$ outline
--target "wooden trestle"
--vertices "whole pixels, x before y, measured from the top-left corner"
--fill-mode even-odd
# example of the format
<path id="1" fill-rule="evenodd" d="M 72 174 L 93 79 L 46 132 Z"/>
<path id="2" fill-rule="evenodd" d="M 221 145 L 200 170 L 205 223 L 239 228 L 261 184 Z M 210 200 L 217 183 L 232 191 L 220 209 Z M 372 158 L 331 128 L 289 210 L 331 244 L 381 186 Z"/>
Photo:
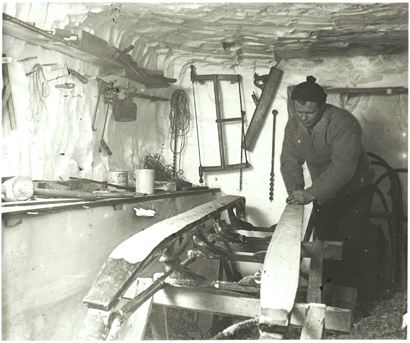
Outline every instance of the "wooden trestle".
<path id="1" fill-rule="evenodd" d="M 261 339 L 282 338 L 289 326 L 302 327 L 301 339 L 321 339 L 325 330 L 350 332 L 352 314 L 350 310 L 326 306 L 321 299 L 322 271 L 323 259 L 341 259 L 342 243 L 334 242 L 302 242 L 303 206 L 287 205 L 277 225 L 270 228 L 259 228 L 239 219 L 245 212 L 245 197 L 227 195 L 155 224 L 124 241 L 112 252 L 103 266 L 84 301 L 88 309 L 80 339 L 128 339 L 139 340 L 143 338 L 153 304 L 216 314 L 256 318 Z M 188 266 L 196 259 L 216 259 L 220 261 L 228 280 L 207 280 L 202 276 L 189 270 Z M 238 260 L 263 264 L 260 280 L 254 277 L 252 284 L 236 280 L 239 273 L 236 267 Z M 302 281 L 300 267 L 303 258 L 310 258 L 310 268 L 305 285 L 306 296 L 302 302 L 296 297 L 300 295 Z M 154 274 L 152 278 L 141 274 L 155 260 L 164 264 L 165 272 Z M 267 238 L 253 238 L 239 234 L 237 230 L 271 231 L 272 235 Z M 228 209 L 229 224 L 224 220 L 221 214 Z"/>

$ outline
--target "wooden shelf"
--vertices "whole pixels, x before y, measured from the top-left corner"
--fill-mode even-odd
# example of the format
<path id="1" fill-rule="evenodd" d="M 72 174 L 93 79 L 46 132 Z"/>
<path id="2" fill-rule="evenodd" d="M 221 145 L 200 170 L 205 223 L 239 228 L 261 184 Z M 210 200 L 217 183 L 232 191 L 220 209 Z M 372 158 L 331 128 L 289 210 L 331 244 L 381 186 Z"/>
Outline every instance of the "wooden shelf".
<path id="1" fill-rule="evenodd" d="M 143 195 L 125 196 L 122 198 L 105 198 L 91 201 L 71 198 L 64 199 L 60 198 L 37 200 L 33 200 L 9 203 L 5 202 L 1 203 L 0 212 L 3 215 L 27 214 L 34 215 L 41 213 L 46 213 L 71 209 L 85 209 L 102 206 L 111 206 L 129 203 L 138 203 L 142 202 L 168 198 L 175 198 L 185 196 L 190 196 L 208 193 L 220 193 L 220 188 L 211 188 L 209 189 L 194 190 L 185 191 L 163 192 L 147 195 Z"/>
<path id="2" fill-rule="evenodd" d="M 96 55 L 86 51 L 73 42 L 55 36 L 47 31 L 38 28 L 7 14 L 3 13 L 3 33 L 35 45 L 39 45 L 44 48 L 56 51 L 76 59 L 79 59 L 91 64 L 98 65 L 107 73 L 115 75 L 119 75 L 143 84 L 148 88 L 159 88 L 168 87 L 170 83 L 176 82 L 176 80 L 164 77 L 162 72 L 154 71 L 137 67 L 134 63 L 134 70 L 130 70 L 124 63 L 115 60 L 108 56 Z M 108 45 L 107 51 L 119 52 L 120 50 Z"/>

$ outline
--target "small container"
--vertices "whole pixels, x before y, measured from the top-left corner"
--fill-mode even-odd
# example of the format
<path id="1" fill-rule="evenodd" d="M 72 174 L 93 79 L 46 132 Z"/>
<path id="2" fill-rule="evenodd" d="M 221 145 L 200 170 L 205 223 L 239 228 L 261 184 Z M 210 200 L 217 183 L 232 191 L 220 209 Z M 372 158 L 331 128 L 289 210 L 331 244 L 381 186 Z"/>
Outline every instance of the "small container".
<path id="1" fill-rule="evenodd" d="M 107 183 L 115 185 L 124 186 L 124 187 L 128 186 L 128 171 L 111 171 L 107 173 Z"/>
<path id="2" fill-rule="evenodd" d="M 24 201 L 29 199 L 33 196 L 34 192 L 34 186 L 33 182 L 30 177 L 24 176 L 17 176 L 19 177 L 14 177 L 2 183 L 2 192 L 4 195 L 4 201 Z"/>
<path id="3" fill-rule="evenodd" d="M 136 188 L 136 193 L 149 194 L 153 194 L 154 192 L 154 188 L 155 170 L 153 169 L 137 169 L 135 170 Z"/>

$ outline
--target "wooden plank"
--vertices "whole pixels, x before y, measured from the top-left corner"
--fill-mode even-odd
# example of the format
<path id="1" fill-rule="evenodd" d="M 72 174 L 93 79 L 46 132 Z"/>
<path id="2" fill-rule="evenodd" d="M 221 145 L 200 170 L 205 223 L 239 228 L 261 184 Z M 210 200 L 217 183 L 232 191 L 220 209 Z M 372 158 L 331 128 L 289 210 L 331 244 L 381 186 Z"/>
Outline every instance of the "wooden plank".
<path id="1" fill-rule="evenodd" d="M 171 192 L 162 192 L 157 194 L 145 195 L 144 196 L 140 195 L 129 196 L 122 198 L 103 199 L 92 201 L 81 201 L 77 199 L 74 203 L 71 198 L 63 203 L 54 203 L 53 199 L 49 199 L 44 203 L 38 204 L 31 201 L 26 201 L 21 205 L 5 206 L 5 201 L 0 208 L 0 213 L 5 214 L 24 214 L 28 212 L 44 212 L 64 210 L 75 208 L 84 208 L 113 205 L 127 203 L 137 203 L 168 198 L 174 198 L 183 196 L 187 196 L 205 193 L 211 193 L 220 192 L 219 189 L 212 188 L 210 189 L 183 191 Z M 47 202 L 50 200 L 50 203 Z"/>
<path id="2" fill-rule="evenodd" d="M 343 243 L 336 241 L 323 241 L 323 245 L 321 241 L 311 241 L 309 242 L 302 242 L 302 257 L 310 257 L 314 255 L 319 246 L 323 246 L 323 257 L 326 260 L 342 260 L 342 255 Z"/>
<path id="3" fill-rule="evenodd" d="M 217 123 L 218 139 L 219 145 L 220 159 L 221 165 L 224 169 L 225 167 L 225 153 L 224 151 L 225 147 L 223 133 L 222 127 L 220 122 L 219 122 L 222 118 L 221 110 L 220 93 L 219 81 L 217 80 L 216 75 L 215 75 L 213 79 L 214 93 L 215 108 L 216 112 Z"/>
<path id="4" fill-rule="evenodd" d="M 404 87 L 382 87 L 360 88 L 339 88 L 327 87 L 323 87 L 326 93 L 338 93 L 336 94 L 342 93 L 346 93 L 350 95 L 360 95 L 364 94 L 377 95 L 387 95 L 404 94 L 408 94 L 408 88 Z"/>
<path id="5" fill-rule="evenodd" d="M 264 87 L 260 98 L 257 106 L 255 110 L 245 136 L 245 146 L 246 150 L 252 151 L 256 143 L 256 141 L 262 128 L 264 123 L 270 107 L 274 99 L 282 77 L 283 71 L 274 67 L 272 67 L 269 74 L 268 79 Z"/>
<path id="6" fill-rule="evenodd" d="M 321 297 L 322 275 L 323 265 L 324 245 L 322 241 L 318 241 L 318 246 L 316 250 L 312 256 L 311 255 L 310 261 L 309 280 L 307 292 L 307 303 L 321 303 Z"/>
<path id="7" fill-rule="evenodd" d="M 176 308 L 182 308 L 202 312 L 224 315 L 251 317 L 258 316 L 260 313 L 260 302 L 258 298 L 244 295 L 235 295 L 231 293 L 217 292 L 210 290 L 206 290 L 191 288 L 184 288 L 180 287 L 166 286 L 165 288 L 159 291 L 153 296 L 155 304 L 173 307 Z"/>
<path id="8" fill-rule="evenodd" d="M 205 172 L 219 171 L 230 170 L 237 170 L 245 168 L 247 168 L 251 165 L 248 163 L 239 163 L 237 164 L 232 164 L 221 166 L 203 166 L 199 167 L 200 169 L 201 170 Z"/>
<path id="9" fill-rule="evenodd" d="M 272 333 L 261 331 L 260 330 L 260 335 L 259 340 L 282 340 L 284 336 L 283 334 L 279 333 Z"/>
<path id="10" fill-rule="evenodd" d="M 280 325 L 284 326 L 288 325 L 288 316 L 294 305 L 298 285 L 301 249 L 303 211 L 303 205 L 286 205 L 285 209 L 281 217 L 270 242 L 264 263 L 261 279 L 261 289 L 260 293 L 262 318 L 261 316 L 261 322 L 269 325 Z"/>
<path id="11" fill-rule="evenodd" d="M 175 82 L 175 79 L 170 79 L 157 74 L 158 72 L 136 67 L 131 70 L 128 66 L 121 62 L 116 61 L 111 58 L 110 52 L 121 51 L 111 46 L 107 46 L 107 55 L 99 54 L 97 55 L 83 49 L 74 43 L 55 36 L 48 31 L 40 29 L 36 27 L 7 14 L 3 13 L 3 33 L 24 41 L 41 46 L 44 48 L 53 50 L 76 59 L 82 60 L 86 62 L 98 65 L 114 74 L 123 75 L 125 70 L 125 77 L 144 84 L 147 88 L 168 87 L 170 83 Z"/>
<path id="12" fill-rule="evenodd" d="M 301 340 L 317 339 L 321 339 L 323 334 L 325 315 L 325 311 L 326 305 L 322 304 L 315 304 L 311 303 L 309 307 L 305 321 L 302 329 L 301 336 Z"/>
<path id="13" fill-rule="evenodd" d="M 133 277 L 144 264 L 151 259 L 153 255 L 170 242 L 175 239 L 176 235 L 187 231 L 197 226 L 201 223 L 211 218 L 218 213 L 236 204 L 242 204 L 244 207 L 245 198 L 239 196 L 227 195 L 218 199 L 196 207 L 192 209 L 157 223 L 146 229 L 137 233 L 126 240 L 114 249 L 104 264 L 90 290 L 83 301 L 93 307 L 104 309 L 109 309 L 121 293 L 129 284 Z"/>
<path id="14" fill-rule="evenodd" d="M 153 302 L 153 298 L 151 297 L 132 314 L 128 319 L 119 333 L 118 340 L 143 340 L 149 318 L 151 311 Z M 134 293 L 134 297 L 148 287 L 153 282 L 151 278 L 138 278 L 135 283 Z"/>
<path id="15" fill-rule="evenodd" d="M 107 326 L 106 324 L 108 320 L 109 315 L 109 311 L 102 311 L 94 309 L 88 309 L 84 319 L 83 326 L 80 331 L 79 336 L 79 340 L 105 340 L 107 333 Z"/>
<path id="16" fill-rule="evenodd" d="M 343 309 L 335 307 L 330 306 L 326 306 L 325 311 L 325 329 L 331 331 L 349 333 L 351 328 L 353 317 L 352 311 L 348 309 Z M 309 306 L 308 304 L 295 304 L 294 309 L 293 307 L 290 323 L 291 326 L 303 326 L 307 313 Z"/>
<path id="17" fill-rule="evenodd" d="M 83 51 L 74 44 L 61 38 L 55 36 L 44 30 L 42 30 L 32 25 L 26 23 L 12 16 L 3 13 L 3 34 L 7 34 L 21 40 L 27 41 L 33 44 L 39 45 L 47 49 L 51 49 L 72 57 L 76 59 L 80 59 L 86 62 L 113 69 L 118 70 L 124 69 L 124 66 L 107 58 L 96 56 Z"/>
<path id="18" fill-rule="evenodd" d="M 197 81 L 200 82 L 216 80 L 220 81 L 224 81 L 239 82 L 241 77 L 240 75 L 236 74 L 210 74 L 208 75 L 194 75 L 193 77 L 193 81 Z"/>
<path id="19" fill-rule="evenodd" d="M 218 291 L 168 286 L 154 294 L 153 298 L 155 304 L 167 306 L 175 308 L 179 308 L 202 312 L 224 315 L 248 317 L 256 317 L 261 315 L 260 301 L 259 298 L 246 295 L 235 295 Z M 325 329 L 330 331 L 349 332 L 352 320 L 352 314 L 350 310 L 326 306 L 325 309 Z M 292 310 L 290 318 L 290 325 L 300 327 L 304 324 L 309 304 L 304 304 L 296 303 Z"/>

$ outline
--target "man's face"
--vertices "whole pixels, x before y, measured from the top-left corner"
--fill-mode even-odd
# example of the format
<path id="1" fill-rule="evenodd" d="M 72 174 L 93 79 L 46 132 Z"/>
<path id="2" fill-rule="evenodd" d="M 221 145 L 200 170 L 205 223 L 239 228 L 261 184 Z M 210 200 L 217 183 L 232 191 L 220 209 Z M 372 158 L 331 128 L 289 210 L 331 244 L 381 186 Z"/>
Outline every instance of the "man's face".
<path id="1" fill-rule="evenodd" d="M 295 101 L 295 107 L 296 113 L 299 119 L 303 124 L 306 128 L 311 128 L 320 120 L 322 113 L 323 106 L 321 106 L 316 102 L 307 101 L 303 104 L 302 104 L 297 101 Z"/>

